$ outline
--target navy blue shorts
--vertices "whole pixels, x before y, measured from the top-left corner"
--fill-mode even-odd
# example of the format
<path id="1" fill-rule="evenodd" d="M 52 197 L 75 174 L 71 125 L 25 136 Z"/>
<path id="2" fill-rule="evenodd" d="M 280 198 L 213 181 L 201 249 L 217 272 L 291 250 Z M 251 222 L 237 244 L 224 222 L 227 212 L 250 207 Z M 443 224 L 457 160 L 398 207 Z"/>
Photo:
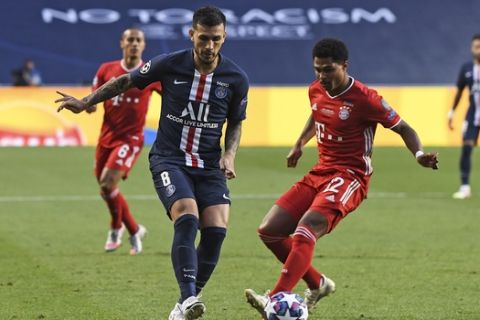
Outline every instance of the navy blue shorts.
<path id="1" fill-rule="evenodd" d="M 473 140 L 475 144 L 477 144 L 480 128 L 480 127 L 475 125 L 475 108 L 471 107 L 470 107 L 467 113 L 463 129 L 463 141 L 469 140 Z"/>
<path id="2" fill-rule="evenodd" d="M 213 205 L 226 204 L 231 204 L 230 198 L 225 176 L 220 169 L 213 169 L 191 168 L 180 165 L 167 164 L 154 162 L 156 163 L 151 163 L 151 172 L 155 188 L 160 199 L 166 209 L 170 217 L 170 210 L 175 201 L 185 198 L 193 198 L 197 203 L 198 209 L 200 213 L 206 208 Z"/>

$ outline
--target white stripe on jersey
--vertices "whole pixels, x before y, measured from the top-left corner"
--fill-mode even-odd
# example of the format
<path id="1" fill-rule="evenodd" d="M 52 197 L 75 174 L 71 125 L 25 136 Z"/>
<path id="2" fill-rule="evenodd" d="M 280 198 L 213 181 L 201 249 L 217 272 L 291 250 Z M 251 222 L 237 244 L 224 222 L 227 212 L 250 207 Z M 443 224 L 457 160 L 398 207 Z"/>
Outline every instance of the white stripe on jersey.
<path id="1" fill-rule="evenodd" d="M 204 162 L 200 157 L 198 152 L 202 128 L 195 128 L 194 136 L 192 144 L 191 156 L 197 159 L 198 165 L 198 167 L 203 168 L 204 168 Z"/>
<path id="2" fill-rule="evenodd" d="M 193 80 L 189 98 L 190 101 L 196 101 L 196 97 L 200 81 L 201 74 L 196 70 L 195 71 L 194 78 Z"/>
<path id="3" fill-rule="evenodd" d="M 474 106 L 475 110 L 474 117 L 474 125 L 479 127 L 480 123 L 480 92 L 476 89 L 473 94 Z M 472 89 L 474 89 L 480 86 L 480 67 L 478 64 L 474 63 L 473 68 L 473 82 Z"/>
<path id="4" fill-rule="evenodd" d="M 369 127 L 364 130 L 365 148 L 365 154 L 364 152 L 363 158 L 365 162 L 366 167 L 365 172 L 366 176 L 372 174 L 373 170 L 371 160 L 372 149 L 373 141 L 373 131 L 372 127 Z"/>
<path id="5" fill-rule="evenodd" d="M 206 103 L 208 103 L 211 87 L 213 75 L 213 73 L 206 75 L 206 79 L 202 97 L 201 102 Z"/>

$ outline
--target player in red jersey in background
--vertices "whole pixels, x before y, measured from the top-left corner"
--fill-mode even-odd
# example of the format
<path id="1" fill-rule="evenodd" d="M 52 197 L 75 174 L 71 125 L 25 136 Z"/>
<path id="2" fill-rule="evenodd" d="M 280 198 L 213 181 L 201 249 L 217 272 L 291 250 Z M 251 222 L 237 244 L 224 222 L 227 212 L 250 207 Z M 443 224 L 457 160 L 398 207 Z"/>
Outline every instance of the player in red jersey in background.
<path id="1" fill-rule="evenodd" d="M 271 296 L 282 291 L 292 291 L 302 277 L 306 282 L 308 287 L 305 294 L 307 305 L 310 311 L 320 299 L 336 290 L 333 281 L 320 273 L 311 265 L 316 240 L 332 231 L 339 222 L 359 206 L 367 194 L 370 177 L 373 172 L 371 164 L 372 147 L 377 123 L 398 133 L 421 166 L 436 169 L 438 162 L 437 153 L 424 153 L 419 139 L 415 131 L 405 122 L 399 116 L 378 93 L 347 74 L 348 58 L 348 51 L 344 43 L 336 39 L 323 39 L 316 44 L 313 50 L 313 65 L 317 79 L 310 86 L 309 91 L 310 105 L 312 112 L 300 136 L 287 157 L 287 167 L 295 167 L 302 154 L 302 147 L 316 135 L 320 161 L 297 183 L 278 200 L 265 217 L 258 230 L 258 234 L 264 243 L 284 265 L 278 281 L 273 290 L 265 295 L 256 294 L 251 288 L 246 290 L 247 301 L 265 317 L 264 309 Z"/>
<path id="2" fill-rule="evenodd" d="M 101 195 L 108 207 L 111 217 L 111 222 L 105 246 L 107 252 L 115 251 L 121 245 L 124 229 L 129 230 L 131 246 L 130 255 L 136 255 L 142 251 L 142 240 L 146 233 L 146 228 L 136 222 L 123 195 L 119 190 L 118 184 L 122 179 L 126 179 L 130 170 L 137 159 L 143 146 L 143 129 L 151 95 L 153 91 L 161 92 L 161 84 L 157 82 L 142 90 L 133 88 L 104 102 L 104 118 L 96 151 L 95 166 L 95 175 L 99 184 Z M 142 54 L 145 48 L 144 32 L 135 28 L 130 28 L 123 32 L 120 42 L 120 46 L 123 52 L 123 59 L 104 63 L 99 68 L 93 82 L 93 91 L 109 81 L 140 67 L 143 63 Z M 90 113 L 96 111 L 96 105 L 86 109 Z"/>

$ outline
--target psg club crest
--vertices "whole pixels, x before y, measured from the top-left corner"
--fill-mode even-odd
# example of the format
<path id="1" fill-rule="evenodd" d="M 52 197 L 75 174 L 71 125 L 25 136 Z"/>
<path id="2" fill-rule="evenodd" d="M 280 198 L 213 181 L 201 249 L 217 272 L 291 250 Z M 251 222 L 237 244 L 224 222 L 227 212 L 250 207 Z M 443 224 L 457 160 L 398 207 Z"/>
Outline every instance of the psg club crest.
<path id="1" fill-rule="evenodd" d="M 222 99 L 226 97 L 227 95 L 227 89 L 223 87 L 219 86 L 217 88 L 216 86 L 215 92 L 215 96 L 220 99 Z"/>
<path id="2" fill-rule="evenodd" d="M 351 108 L 347 106 L 342 106 L 340 109 L 339 114 L 339 118 L 342 120 L 347 120 L 350 116 Z"/>
<path id="3" fill-rule="evenodd" d="M 171 184 L 166 187 L 166 195 L 167 197 L 171 197 L 175 192 L 176 191 L 176 187 L 172 184 Z"/>

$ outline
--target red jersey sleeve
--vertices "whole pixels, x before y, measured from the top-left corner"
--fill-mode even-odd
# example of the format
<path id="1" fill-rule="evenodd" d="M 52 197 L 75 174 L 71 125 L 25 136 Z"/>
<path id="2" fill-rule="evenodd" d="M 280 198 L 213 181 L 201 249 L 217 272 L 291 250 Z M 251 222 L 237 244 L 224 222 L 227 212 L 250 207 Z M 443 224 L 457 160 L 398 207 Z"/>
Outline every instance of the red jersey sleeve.
<path id="1" fill-rule="evenodd" d="M 162 93 L 162 87 L 160 81 L 158 81 L 153 83 L 148 86 L 148 89 L 153 93 L 154 91 L 161 95 Z"/>
<path id="2" fill-rule="evenodd" d="M 397 113 L 388 103 L 388 102 L 374 90 L 370 89 L 368 93 L 368 105 L 367 120 L 373 122 L 380 123 L 386 128 L 392 128 L 399 124 L 401 120 L 400 116 Z"/>
<path id="3" fill-rule="evenodd" d="M 102 64 L 97 71 L 92 83 L 92 91 L 94 91 L 105 83 L 105 69 L 104 64 Z"/>

